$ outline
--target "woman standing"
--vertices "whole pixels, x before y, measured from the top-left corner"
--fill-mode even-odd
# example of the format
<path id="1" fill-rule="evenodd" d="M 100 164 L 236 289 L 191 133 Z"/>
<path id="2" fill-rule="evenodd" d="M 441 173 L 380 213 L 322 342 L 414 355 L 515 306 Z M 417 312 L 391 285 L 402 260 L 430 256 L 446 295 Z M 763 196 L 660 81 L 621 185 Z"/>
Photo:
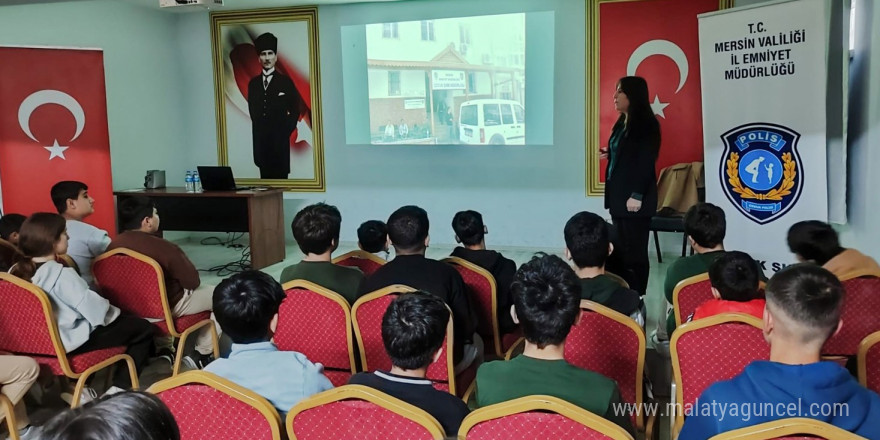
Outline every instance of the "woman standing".
<path id="1" fill-rule="evenodd" d="M 644 295 L 646 290 L 649 272 L 648 246 L 650 219 L 656 213 L 657 201 L 657 181 L 655 167 L 660 145 L 660 127 L 649 104 L 647 82 L 641 77 L 629 76 L 618 80 L 614 97 L 615 108 L 621 114 L 612 130 L 607 149 L 601 150 L 602 158 L 607 158 L 605 192 L 605 208 L 609 209 L 613 224 L 617 229 L 621 246 L 620 254 L 628 270 L 622 275 L 634 290 Z"/>

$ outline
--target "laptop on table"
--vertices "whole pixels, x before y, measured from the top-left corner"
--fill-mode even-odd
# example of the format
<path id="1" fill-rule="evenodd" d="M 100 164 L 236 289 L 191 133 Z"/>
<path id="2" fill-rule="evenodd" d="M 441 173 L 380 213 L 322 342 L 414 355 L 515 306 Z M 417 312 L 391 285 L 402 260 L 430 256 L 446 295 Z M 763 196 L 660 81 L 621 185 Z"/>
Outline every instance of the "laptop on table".
<path id="1" fill-rule="evenodd" d="M 246 187 L 237 187 L 233 175 L 231 167 L 227 166 L 199 166 L 197 167 L 203 191 L 234 191 L 249 190 L 252 188 Z"/>

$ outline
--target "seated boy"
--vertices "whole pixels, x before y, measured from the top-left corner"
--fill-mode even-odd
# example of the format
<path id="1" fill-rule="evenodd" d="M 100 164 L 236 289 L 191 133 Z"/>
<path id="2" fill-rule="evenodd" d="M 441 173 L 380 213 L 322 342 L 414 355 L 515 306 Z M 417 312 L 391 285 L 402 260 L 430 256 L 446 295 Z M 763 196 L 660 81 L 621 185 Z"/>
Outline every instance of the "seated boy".
<path id="1" fill-rule="evenodd" d="M 301 262 L 285 268 L 281 275 L 281 284 L 297 279 L 301 279 L 312 282 L 340 294 L 352 305 L 357 298 L 358 290 L 364 278 L 363 273 L 357 268 L 336 265 L 332 263 L 332 253 L 338 246 L 341 224 L 341 216 L 336 206 L 318 203 L 305 207 L 296 214 L 291 225 L 294 237 L 299 247 L 305 256 Z"/>
<path id="2" fill-rule="evenodd" d="M 18 247 L 19 235 L 19 230 L 26 219 L 25 215 L 10 213 L 0 217 L 0 238 Z"/>
<path id="3" fill-rule="evenodd" d="M 107 249 L 126 248 L 150 257 L 158 263 L 163 272 L 167 297 L 174 316 L 178 317 L 195 314 L 211 310 L 214 286 L 201 284 L 199 272 L 181 248 L 157 235 L 160 224 L 160 218 L 154 203 L 151 199 L 141 196 L 135 196 L 123 200 L 119 205 L 119 222 L 124 231 L 112 240 Z M 202 368 L 212 361 L 213 346 L 211 333 L 206 329 L 200 330 L 194 347 L 200 356 L 194 361 L 197 367 Z"/>
<path id="4" fill-rule="evenodd" d="M 512 312 L 514 320 L 521 324 L 526 341 L 523 354 L 508 361 L 495 361 L 484 364 L 478 370 L 476 380 L 476 405 L 482 407 L 530 395 L 548 395 L 562 399 L 611 421 L 634 434 L 629 415 L 616 413 L 613 407 L 621 405 L 621 397 L 616 383 L 603 375 L 576 367 L 565 361 L 563 356 L 566 337 L 579 318 L 580 289 L 576 273 L 558 256 L 539 254 L 518 269 L 511 289 L 514 305 Z"/>
<path id="5" fill-rule="evenodd" d="M 802 262 L 809 261 L 824 267 L 835 275 L 840 277 L 850 272 L 861 270 L 871 270 L 880 272 L 880 265 L 872 258 L 863 254 L 855 249 L 846 249 L 841 246 L 836 232 L 829 224 L 819 221 L 801 221 L 791 226 L 787 235 L 787 241 L 790 251 L 795 254 L 797 259 Z"/>
<path id="6" fill-rule="evenodd" d="M 452 348 L 455 361 L 455 374 L 459 373 L 475 362 L 479 363 L 484 349 L 480 336 L 475 333 L 476 319 L 464 282 L 460 274 L 449 265 L 436 260 L 425 258 L 425 254 L 430 241 L 428 215 L 424 209 L 412 205 L 402 207 L 391 214 L 387 223 L 389 238 L 395 250 L 395 258 L 380 268 L 366 279 L 361 289 L 361 295 L 392 285 L 400 284 L 428 292 L 442 299 L 452 310 L 455 341 Z"/>
<path id="7" fill-rule="evenodd" d="M 389 253 L 389 247 L 386 227 L 385 223 L 379 220 L 370 220 L 361 224 L 357 230 L 358 240 L 358 245 L 359 249 L 373 254 L 384 260 L 388 261 Z"/>
<path id="8" fill-rule="evenodd" d="M 0 239 L 2 239 L 12 246 L 6 245 L 0 245 L 0 271 L 4 272 L 9 270 L 15 262 L 15 258 L 21 252 L 17 249 L 19 236 L 19 230 L 26 219 L 23 215 L 17 214 L 5 214 L 0 220 Z"/>
<path id="9" fill-rule="evenodd" d="M 726 219 L 724 211 L 717 206 L 710 203 L 698 203 L 690 208 L 684 216 L 684 229 L 689 243 L 696 254 L 678 259 L 671 264 L 667 270 L 664 285 L 664 293 L 667 300 L 667 318 L 665 327 L 666 333 L 658 332 L 659 339 L 666 341 L 675 329 L 675 319 L 672 307 L 674 289 L 678 283 L 688 278 L 708 272 L 710 264 L 725 252 L 723 242 L 726 232 Z"/>
<path id="10" fill-rule="evenodd" d="M 302 400 L 314 394 L 333 388 L 332 384 L 323 374 L 323 366 L 310 362 L 301 352 L 279 351 L 271 339 L 277 326 L 279 306 L 285 297 L 285 293 L 280 284 L 267 274 L 257 271 L 245 271 L 223 280 L 215 289 L 213 300 L 213 309 L 218 322 L 233 342 L 232 350 L 228 357 L 216 360 L 207 366 L 204 370 L 225 378 L 253 391 L 267 399 L 280 412 L 282 421 L 289 410 Z"/>
<path id="11" fill-rule="evenodd" d="M 585 211 L 576 214 L 565 224 L 564 235 L 566 245 L 565 256 L 574 262 L 575 272 L 580 280 L 581 298 L 592 301 L 632 318 L 643 327 L 645 322 L 645 307 L 641 296 L 635 291 L 624 287 L 605 273 L 605 262 L 614 249 L 609 240 L 608 224 L 598 215 Z"/>
<path id="12" fill-rule="evenodd" d="M 464 245 L 454 249 L 450 256 L 461 258 L 483 268 L 491 273 L 496 281 L 497 313 L 501 333 L 506 334 L 514 330 L 516 326 L 513 322 L 509 311 L 511 306 L 510 293 L 510 288 L 516 269 L 516 263 L 495 251 L 486 249 L 485 236 L 489 231 L 483 222 L 481 214 L 475 211 L 469 210 L 456 213 L 452 221 L 456 241 Z"/>
<path id="13" fill-rule="evenodd" d="M 690 320 L 695 320 L 712 316 L 723 313 L 744 313 L 762 319 L 766 301 L 759 295 L 759 274 L 760 270 L 757 264 L 748 254 L 737 251 L 729 251 L 714 261 L 709 269 L 709 278 L 712 286 L 711 290 L 714 298 L 697 307 Z"/>
<path id="14" fill-rule="evenodd" d="M 424 410 L 440 422 L 448 437 L 454 437 L 458 432 L 461 422 L 469 411 L 464 402 L 452 394 L 434 389 L 430 380 L 425 379 L 428 366 L 445 355 L 441 349 L 450 313 L 442 300 L 425 292 L 402 294 L 388 306 L 383 317 L 382 326 L 383 343 L 392 363 L 391 371 L 362 372 L 353 376 L 348 383 L 372 387 Z"/>
<path id="15" fill-rule="evenodd" d="M 814 265 L 801 264 L 788 267 L 776 273 L 766 286 L 766 307 L 763 318 L 763 334 L 770 346 L 770 361 L 754 361 L 733 379 L 716 383 L 705 390 L 698 399 L 699 404 L 686 419 L 679 440 L 706 439 L 728 431 L 784 418 L 805 417 L 828 423 L 866 438 L 880 439 L 880 396 L 862 387 L 848 371 L 836 363 L 821 360 L 821 350 L 826 340 L 839 330 L 843 288 L 839 280 L 827 270 Z"/>
<path id="16" fill-rule="evenodd" d="M 81 276 L 94 291 L 96 287 L 91 272 L 91 265 L 95 257 L 105 252 L 111 241 L 107 232 L 82 221 L 94 212 L 94 200 L 88 195 L 88 188 L 84 183 L 76 181 L 62 181 L 55 184 L 51 189 L 51 198 L 59 214 L 67 220 L 67 232 L 69 237 L 67 254 L 74 260 Z"/>

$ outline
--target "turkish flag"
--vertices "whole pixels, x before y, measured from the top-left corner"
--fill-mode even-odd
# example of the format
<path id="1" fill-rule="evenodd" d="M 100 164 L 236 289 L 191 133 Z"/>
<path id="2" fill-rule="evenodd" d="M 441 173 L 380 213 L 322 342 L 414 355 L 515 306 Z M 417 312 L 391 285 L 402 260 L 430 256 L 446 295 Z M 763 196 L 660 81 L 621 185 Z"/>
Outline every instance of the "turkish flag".
<path id="1" fill-rule="evenodd" d="M 599 145 L 605 148 L 619 113 L 614 109 L 613 98 L 617 82 L 621 77 L 633 75 L 645 78 L 649 88 L 649 98 L 661 127 L 662 142 L 656 170 L 678 163 L 703 160 L 700 68 L 699 63 L 699 42 L 697 14 L 719 10 L 719 0 L 649 0 L 645 1 L 623 1 L 601 2 L 599 8 Z M 600 182 L 605 180 L 605 161 L 600 163 Z"/>
<path id="2" fill-rule="evenodd" d="M 95 199 L 95 213 L 84 220 L 114 235 L 116 230 L 108 131 L 103 56 L 101 50 L 0 47 L 0 164 L 0 188 L 4 213 L 56 212 L 50 196 L 50 188 L 60 180 L 81 181 L 87 185 L 90 196 Z"/>

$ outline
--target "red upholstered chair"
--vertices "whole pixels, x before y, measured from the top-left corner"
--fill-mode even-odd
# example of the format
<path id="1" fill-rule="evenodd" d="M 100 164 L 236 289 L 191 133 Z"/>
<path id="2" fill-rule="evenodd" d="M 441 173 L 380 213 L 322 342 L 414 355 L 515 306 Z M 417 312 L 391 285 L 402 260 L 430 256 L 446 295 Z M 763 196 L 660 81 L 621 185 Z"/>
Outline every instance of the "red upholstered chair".
<path id="1" fill-rule="evenodd" d="M 880 330 L 870 335 L 863 340 L 859 347 L 857 358 L 858 374 L 859 382 L 864 386 L 880 394 Z"/>
<path id="2" fill-rule="evenodd" d="M 287 296 L 280 306 L 278 324 L 273 340 L 280 350 L 299 352 L 307 356 L 310 361 L 320 363 L 324 366 L 324 373 L 335 386 L 343 386 L 356 371 L 350 308 L 345 298 L 330 290 L 304 280 L 293 280 L 283 285 Z"/>
<path id="3" fill-rule="evenodd" d="M 126 347 L 122 346 L 96 350 L 74 355 L 67 355 L 62 342 L 49 298 L 39 287 L 7 273 L 0 273 L 0 343 L 0 351 L 26 355 L 33 358 L 42 366 L 49 369 L 55 375 L 62 375 L 76 380 L 71 407 L 77 407 L 83 389 L 87 381 L 94 373 L 119 361 L 124 361 L 128 368 L 133 389 L 138 387 L 138 377 L 132 358 L 125 354 Z"/>
<path id="4" fill-rule="evenodd" d="M 193 333 L 204 327 L 208 327 L 213 336 L 214 350 L 214 357 L 219 359 L 219 351 L 217 331 L 210 317 L 210 311 L 174 318 L 165 287 L 163 270 L 156 261 L 147 256 L 126 248 L 117 248 L 98 256 L 92 266 L 92 272 L 99 289 L 99 294 L 124 311 L 135 316 L 153 320 L 158 319 L 154 324 L 159 332 L 179 339 L 176 351 L 176 357 L 173 368 L 173 375 L 178 374 L 187 338 Z"/>
<path id="5" fill-rule="evenodd" d="M 359 250 L 355 250 L 336 257 L 331 261 L 335 264 L 351 267 L 356 267 L 360 269 L 366 277 L 371 275 L 383 265 L 387 262 L 386 261 L 369 252 Z"/>
<path id="6" fill-rule="evenodd" d="M 478 322 L 477 330 L 484 342 L 484 352 L 502 358 L 504 354 L 522 334 L 520 329 L 505 335 L 500 334 L 498 314 L 497 286 L 493 275 L 486 270 L 466 260 L 455 257 L 449 257 L 441 260 L 451 265 L 457 270 L 462 277 L 469 291 L 473 305 L 477 308 Z"/>
<path id="7" fill-rule="evenodd" d="M 178 424 L 181 440 L 247 439 L 252 440 L 280 440 L 282 436 L 281 421 L 277 410 L 264 398 L 252 391 L 211 373 L 200 371 L 189 371 L 155 383 L 148 391 L 157 395 L 169 408 Z"/>
<path id="8" fill-rule="evenodd" d="M 869 335 L 880 330 L 880 316 L 877 312 L 880 308 L 880 273 L 872 271 L 860 271 L 847 274 L 840 277 L 845 290 L 841 319 L 843 323 L 839 332 L 828 340 L 823 347 L 822 355 L 832 355 L 855 356 L 858 351 L 859 344 Z"/>
<path id="9" fill-rule="evenodd" d="M 761 319 L 743 314 L 721 314 L 684 324 L 673 333 L 670 344 L 675 387 L 675 400 L 678 408 L 693 404 L 697 397 L 708 387 L 716 382 L 730 379 L 739 374 L 752 361 L 769 359 L 770 349 L 763 336 Z M 676 411 L 672 438 L 675 438 L 683 425 L 684 417 L 681 411 Z"/>
<path id="10" fill-rule="evenodd" d="M 673 294 L 673 304 L 676 326 L 677 327 L 681 326 L 696 309 L 700 305 L 709 300 L 713 299 L 708 273 L 704 273 L 686 279 L 679 282 L 674 289 Z"/>
<path id="11" fill-rule="evenodd" d="M 848 440 L 857 440 L 863 438 L 835 426 L 817 420 L 805 418 L 787 418 L 742 428 L 713 436 L 710 440 L 759 440 L 782 439 L 805 439 Z"/>
<path id="12" fill-rule="evenodd" d="M 631 318 L 592 301 L 582 300 L 580 320 L 571 330 L 565 342 L 564 355 L 566 361 L 578 367 L 603 374 L 617 382 L 623 402 L 634 404 L 638 407 L 644 402 L 644 389 L 643 384 L 646 346 L 646 337 L 643 329 Z M 652 416 L 646 425 L 643 412 L 632 415 L 633 425 L 640 431 L 646 431 L 646 438 L 652 438 L 656 418 Z"/>
<path id="13" fill-rule="evenodd" d="M 445 434 L 439 422 L 423 410 L 372 388 L 359 385 L 346 385 L 317 394 L 297 404 L 288 414 L 286 420 L 287 433 L 290 440 L 331 440 L 354 439 L 412 440 L 434 440 L 443 439 Z"/>
<path id="14" fill-rule="evenodd" d="M 361 366 L 364 371 L 371 371 L 380 370 L 389 371 L 393 365 L 385 350 L 381 333 L 381 324 L 384 313 L 390 303 L 401 293 L 412 292 L 417 289 L 402 285 L 392 285 L 360 297 L 352 308 L 352 320 L 361 358 Z M 454 370 L 453 352 L 448 346 L 449 342 L 454 340 L 451 310 L 450 317 L 447 327 L 447 333 L 441 348 L 443 354 L 438 362 L 432 363 L 427 370 L 427 379 L 431 380 L 435 388 L 461 397 L 475 378 L 477 366 L 473 365 L 456 376 L 452 374 Z"/>
<path id="15" fill-rule="evenodd" d="M 569 439 L 588 440 L 599 439 L 628 440 L 633 439 L 623 428 L 603 418 L 555 397 L 539 395 L 528 396 L 481 408 L 469 414 L 462 423 L 458 438 L 464 440 L 497 440 Z"/>

